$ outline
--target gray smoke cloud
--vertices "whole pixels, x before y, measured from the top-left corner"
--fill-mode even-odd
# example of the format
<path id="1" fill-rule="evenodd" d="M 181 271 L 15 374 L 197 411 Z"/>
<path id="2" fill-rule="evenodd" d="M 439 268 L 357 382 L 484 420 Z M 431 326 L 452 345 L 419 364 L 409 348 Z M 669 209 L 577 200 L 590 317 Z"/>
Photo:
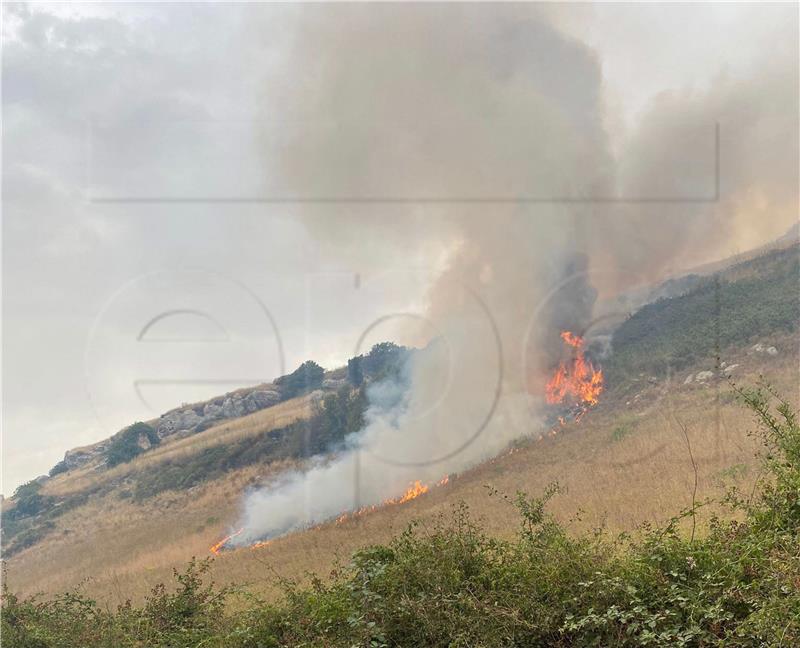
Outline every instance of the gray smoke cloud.
<path id="1" fill-rule="evenodd" d="M 543 378 L 562 352 L 558 334 L 562 328 L 582 332 L 590 321 L 598 290 L 607 295 L 756 242 L 755 231 L 780 235 L 797 215 L 797 45 L 784 45 L 755 65 L 750 78 L 719 79 L 708 88 L 657 96 L 623 141 L 610 142 L 600 54 L 558 29 L 537 5 L 442 5 L 356 5 L 319 7 L 294 13 L 286 67 L 265 81 L 264 149 L 270 151 L 265 187 L 269 196 L 314 199 L 290 208 L 337 259 L 366 274 L 406 252 L 410 264 L 429 257 L 428 250 L 445 251 L 428 293 L 428 316 L 447 342 L 448 354 L 420 353 L 408 368 L 407 385 L 385 384 L 371 389 L 369 423 L 350 443 L 350 449 L 284 481 L 247 495 L 240 543 L 268 537 L 400 494 L 413 479 L 429 483 L 498 453 L 514 439 L 537 430 Z M 716 196 L 715 124 L 720 128 L 719 201 Z M 389 407 L 380 394 L 399 389 L 407 395 Z"/>

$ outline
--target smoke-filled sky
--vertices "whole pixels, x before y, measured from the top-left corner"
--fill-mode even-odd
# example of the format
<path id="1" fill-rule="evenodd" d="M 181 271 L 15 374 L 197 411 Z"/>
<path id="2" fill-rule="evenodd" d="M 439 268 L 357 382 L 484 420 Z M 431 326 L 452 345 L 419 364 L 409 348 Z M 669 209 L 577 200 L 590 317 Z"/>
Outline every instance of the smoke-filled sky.
<path id="1" fill-rule="evenodd" d="M 494 335 L 466 314 L 479 300 L 496 321 L 508 390 L 521 386 L 523 373 L 547 359 L 529 350 L 547 343 L 547 321 L 586 317 L 592 303 L 545 305 L 550 287 L 585 266 L 601 296 L 770 241 L 796 221 L 798 192 L 798 9 L 790 4 L 509 5 L 39 4 L 6 3 L 3 7 L 3 493 L 49 469 L 70 448 L 103 439 L 135 419 L 147 419 L 171 407 L 274 377 L 311 357 L 329 368 L 384 337 L 417 343 L 461 322 L 450 352 L 494 351 Z M 715 129 L 719 125 L 719 195 L 716 199 Z M 463 338 L 474 326 L 487 344 Z M 432 322 L 414 336 L 418 314 Z"/>

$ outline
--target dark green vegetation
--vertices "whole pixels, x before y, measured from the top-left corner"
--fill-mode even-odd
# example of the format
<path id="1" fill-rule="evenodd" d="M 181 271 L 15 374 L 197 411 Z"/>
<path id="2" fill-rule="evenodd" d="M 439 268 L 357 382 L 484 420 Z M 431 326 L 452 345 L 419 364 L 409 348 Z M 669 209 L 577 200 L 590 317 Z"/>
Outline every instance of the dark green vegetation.
<path id="1" fill-rule="evenodd" d="M 41 494 L 42 481 L 34 480 L 19 487 L 14 494 L 15 506 L 3 513 L 2 526 L 2 539 L 4 555 L 11 555 L 37 543 L 55 527 L 54 519 L 65 512 L 86 502 L 86 495 L 82 494 L 59 498 Z"/>
<path id="2" fill-rule="evenodd" d="M 158 585 L 142 606 L 124 605 L 112 612 L 74 591 L 49 601 L 39 598 L 22 599 L 3 591 L 2 644 L 12 648 L 190 648 L 259 648 L 283 646 L 445 646 L 460 647 L 537 646 L 800 646 L 800 429 L 795 413 L 766 386 L 738 394 L 755 415 L 764 444 L 763 473 L 757 492 L 744 496 L 732 490 L 726 501 L 738 514 L 738 522 L 714 518 L 704 534 L 691 532 L 699 503 L 660 527 L 646 527 L 633 535 L 612 539 L 601 531 L 574 537 L 546 513 L 546 501 L 558 491 L 554 486 L 541 498 L 498 496 L 519 510 L 520 529 L 512 541 L 488 537 L 463 506 L 427 529 L 412 526 L 387 546 L 370 546 L 356 553 L 350 564 L 335 570 L 326 582 L 315 578 L 307 588 L 286 581 L 284 598 L 279 604 L 267 604 L 234 588 L 218 588 L 202 583 L 209 563 L 193 561 L 184 573 L 177 573 L 174 591 Z"/>
<path id="3" fill-rule="evenodd" d="M 390 342 L 382 342 L 374 345 L 368 353 L 353 357 L 348 362 L 345 375 L 352 386 L 359 387 L 367 380 L 372 381 L 381 379 L 392 373 L 397 373 L 409 354 L 408 349 Z M 308 360 L 302 364 L 292 373 L 280 377 L 274 381 L 280 392 L 283 401 L 312 391 L 321 387 L 325 376 L 325 370 L 314 361 Z"/>
<path id="4" fill-rule="evenodd" d="M 703 360 L 713 361 L 718 352 L 732 346 L 746 343 L 755 337 L 796 330 L 800 320 L 800 251 L 796 245 L 748 261 L 704 280 L 683 295 L 659 300 L 643 307 L 617 328 L 613 335 L 613 353 L 603 366 L 610 386 L 617 386 L 640 373 L 663 375 L 670 371 L 677 371 Z"/>
<path id="5" fill-rule="evenodd" d="M 320 387 L 324 376 L 324 369 L 319 365 L 313 361 L 309 360 L 300 365 L 295 371 L 288 375 L 282 376 L 275 380 L 275 385 L 279 388 L 282 400 L 286 400 L 311 391 Z"/>
<path id="6" fill-rule="evenodd" d="M 106 461 L 108 466 L 112 467 L 131 460 L 151 447 L 159 444 L 160 440 L 155 430 L 151 426 L 138 421 L 113 437 L 106 452 Z"/>

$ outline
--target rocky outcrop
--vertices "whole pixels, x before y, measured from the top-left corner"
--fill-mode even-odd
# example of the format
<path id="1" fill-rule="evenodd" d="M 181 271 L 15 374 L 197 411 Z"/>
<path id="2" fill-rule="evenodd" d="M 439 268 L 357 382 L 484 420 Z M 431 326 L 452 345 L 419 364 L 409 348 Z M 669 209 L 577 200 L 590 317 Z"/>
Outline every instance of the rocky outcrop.
<path id="1" fill-rule="evenodd" d="M 740 363 L 729 363 L 726 361 L 721 361 L 717 370 L 711 370 L 701 371 L 695 374 L 690 374 L 683 380 L 683 385 L 687 385 L 698 384 L 703 385 L 716 376 L 718 378 L 730 378 L 734 372 L 742 371 Z M 759 342 L 749 347 L 746 351 L 746 356 L 755 356 L 753 355 L 768 356 L 771 358 L 777 358 L 780 354 L 779 350 L 775 346 L 771 346 L 762 342 Z"/>
<path id="2" fill-rule="evenodd" d="M 262 387 L 251 391 L 242 391 L 234 392 L 210 401 L 193 406 L 188 406 L 171 411 L 163 415 L 156 424 L 156 431 L 161 439 L 178 433 L 182 434 L 201 431 L 220 421 L 241 417 L 272 406 L 280 402 L 281 398 L 277 390 Z"/>
<path id="3" fill-rule="evenodd" d="M 350 383 L 346 378 L 336 379 L 338 378 L 327 378 L 322 381 L 322 389 L 332 391 L 337 391 L 343 386 Z"/>
<path id="4" fill-rule="evenodd" d="M 241 389 L 204 402 L 192 405 L 186 405 L 163 414 L 160 418 L 148 422 L 156 431 L 160 440 L 175 435 L 181 437 L 197 433 L 223 421 L 238 418 L 274 406 L 284 399 L 276 384 L 263 384 L 256 387 Z M 63 468 L 59 472 L 71 470 L 92 464 L 98 467 L 105 465 L 105 458 L 110 438 L 95 444 L 66 451 L 64 459 L 58 466 Z M 312 402 L 321 402 L 325 392 L 337 390 L 348 381 L 331 371 L 322 382 L 322 389 L 311 393 Z M 136 442 L 143 451 L 149 449 L 152 444 L 146 436 L 142 434 Z"/>
<path id="5" fill-rule="evenodd" d="M 751 347 L 750 351 L 756 353 L 762 354 L 765 353 L 770 356 L 774 357 L 778 355 L 778 349 L 774 346 L 767 346 L 762 343 L 757 343 Z"/>
<path id="6" fill-rule="evenodd" d="M 96 459 L 103 457 L 108 446 L 109 440 L 105 440 L 95 444 L 69 450 L 65 453 L 63 462 L 67 470 L 81 467 L 92 462 Z"/>

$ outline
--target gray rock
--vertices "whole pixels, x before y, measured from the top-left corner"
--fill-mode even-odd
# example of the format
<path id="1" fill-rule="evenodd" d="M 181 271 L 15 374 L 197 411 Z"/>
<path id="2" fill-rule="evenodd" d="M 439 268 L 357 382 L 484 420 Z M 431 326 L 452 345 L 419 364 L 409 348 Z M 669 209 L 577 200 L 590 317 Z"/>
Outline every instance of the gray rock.
<path id="1" fill-rule="evenodd" d="M 279 392 L 270 385 L 262 385 L 252 391 L 241 390 L 234 393 L 192 406 L 186 405 L 166 413 L 158 420 L 150 423 L 155 428 L 160 440 L 174 435 L 178 438 L 183 438 L 212 426 L 216 422 L 239 417 L 276 405 L 281 399 Z M 64 463 L 68 471 L 104 458 L 109 438 L 96 444 L 70 450 L 65 453 Z M 144 450 L 150 449 L 151 445 L 145 434 L 137 438 L 137 444 Z M 321 398 L 323 392 L 318 392 L 314 397 Z M 98 461 L 98 467 L 104 462 Z M 340 384 L 346 381 L 335 381 Z"/>
<path id="2" fill-rule="evenodd" d="M 691 384 L 692 383 L 694 378 L 694 374 L 689 374 L 686 378 L 683 383 L 685 385 Z"/>
<path id="3" fill-rule="evenodd" d="M 768 354 L 772 356 L 776 356 L 778 355 L 778 351 L 776 347 L 772 346 L 771 346 L 766 349 L 767 354 Z"/>
<path id="4" fill-rule="evenodd" d="M 98 443 L 88 446 L 73 449 L 66 452 L 63 460 L 66 467 L 69 470 L 81 467 L 104 455 L 104 453 L 110 440 L 105 440 Z"/>
<path id="5" fill-rule="evenodd" d="M 710 379 L 715 375 L 712 371 L 703 371 L 697 373 L 696 378 L 696 382 L 704 382 Z"/>
<path id="6" fill-rule="evenodd" d="M 726 375 L 730 375 L 739 365 L 740 364 L 732 364 L 724 368 L 724 374 Z"/>
<path id="7" fill-rule="evenodd" d="M 190 430 L 200 424 L 204 419 L 197 414 L 192 408 L 185 408 L 187 409 L 177 410 L 164 415 L 159 422 L 156 429 L 158 435 L 162 439 L 183 430 Z"/>
<path id="8" fill-rule="evenodd" d="M 147 450 L 151 448 L 152 444 L 149 438 L 145 433 L 140 433 L 136 441 L 137 446 L 143 450 Z"/>
<path id="9" fill-rule="evenodd" d="M 280 395 L 277 391 L 269 390 L 260 390 L 252 392 L 246 396 L 243 400 L 245 408 L 248 412 L 254 412 L 277 404 L 280 400 Z"/>
<path id="10" fill-rule="evenodd" d="M 203 412 L 203 420 L 208 421 L 215 420 L 223 416 L 223 411 L 221 405 L 214 402 L 210 402 L 205 405 Z"/>
<path id="11" fill-rule="evenodd" d="M 260 389 L 247 393 L 236 393 L 227 395 L 194 407 L 184 407 L 163 415 L 156 428 L 160 438 L 188 431 L 189 432 L 205 429 L 216 422 L 240 417 L 274 405 L 281 401 L 278 391 L 266 389 Z"/>
<path id="12" fill-rule="evenodd" d="M 328 378 L 323 380 L 322 384 L 322 388 L 326 390 L 331 390 L 335 391 L 347 383 L 347 379 L 338 379 Z"/>
<path id="13" fill-rule="evenodd" d="M 229 396 L 223 401 L 222 408 L 223 417 L 227 419 L 230 418 L 236 418 L 242 416 L 246 413 L 243 405 L 240 399 Z"/>

